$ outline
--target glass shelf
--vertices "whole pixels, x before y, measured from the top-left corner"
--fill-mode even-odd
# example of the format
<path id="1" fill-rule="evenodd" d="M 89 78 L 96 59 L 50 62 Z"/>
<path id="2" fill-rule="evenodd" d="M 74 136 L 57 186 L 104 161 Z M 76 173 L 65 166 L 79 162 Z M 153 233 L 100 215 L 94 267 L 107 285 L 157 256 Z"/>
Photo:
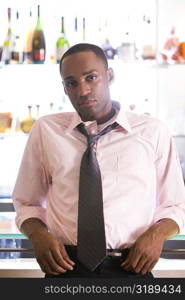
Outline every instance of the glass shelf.
<path id="1" fill-rule="evenodd" d="M 15 223 L 15 219 L 16 213 L 14 212 L 0 212 L 0 239 L 27 239 L 27 237 L 20 232 L 17 227 Z"/>

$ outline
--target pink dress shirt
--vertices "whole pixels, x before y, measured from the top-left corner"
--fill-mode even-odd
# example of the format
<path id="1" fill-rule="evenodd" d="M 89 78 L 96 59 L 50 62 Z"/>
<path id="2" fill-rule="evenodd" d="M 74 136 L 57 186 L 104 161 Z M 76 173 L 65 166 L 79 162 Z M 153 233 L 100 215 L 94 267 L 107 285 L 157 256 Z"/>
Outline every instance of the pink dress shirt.
<path id="1" fill-rule="evenodd" d="M 106 123 L 98 125 L 96 121 L 84 122 L 90 133 L 97 133 L 115 121 L 119 124 L 118 128 L 99 138 L 96 149 L 102 177 L 105 227 L 107 248 L 113 248 L 128 247 L 145 231 L 154 223 L 163 218 L 171 218 L 178 224 L 181 232 L 185 229 L 185 191 L 181 168 L 175 146 L 167 127 L 162 122 L 147 115 L 139 115 L 123 111 L 122 106 L 113 118 Z M 47 224 L 49 230 L 65 244 L 77 245 L 77 226 L 79 182 L 79 174 L 81 159 L 87 145 L 86 137 L 75 128 L 82 121 L 76 111 L 43 116 L 35 123 L 29 136 L 13 193 L 13 199 L 16 211 L 16 222 L 19 229 L 24 220 L 33 217 L 38 218 Z"/>

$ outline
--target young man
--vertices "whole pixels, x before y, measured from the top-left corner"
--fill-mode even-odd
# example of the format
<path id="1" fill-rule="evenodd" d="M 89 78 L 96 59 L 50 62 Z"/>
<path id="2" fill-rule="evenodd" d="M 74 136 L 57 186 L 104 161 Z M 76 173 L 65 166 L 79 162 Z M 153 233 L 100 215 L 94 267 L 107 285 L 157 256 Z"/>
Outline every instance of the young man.
<path id="1" fill-rule="evenodd" d="M 47 276 L 72 277 L 109 277 L 152 276 L 151 272 L 160 256 L 164 241 L 182 231 L 185 224 L 185 192 L 181 169 L 173 141 L 165 125 L 152 117 L 125 112 L 122 106 L 117 102 L 111 100 L 109 87 L 113 79 L 113 70 L 109 68 L 103 51 L 95 45 L 89 44 L 77 44 L 70 48 L 63 56 L 60 63 L 60 71 L 63 81 L 64 89 L 76 111 L 77 112 L 61 113 L 42 117 L 34 125 L 27 144 L 13 194 L 13 199 L 17 215 L 16 220 L 18 228 L 31 239 L 35 252 L 36 258 L 42 270 Z M 79 218 L 80 178 L 80 167 L 83 155 L 89 145 L 89 139 L 79 129 L 79 124 L 83 124 L 91 137 L 98 134 L 98 140 L 93 144 L 93 148 L 101 174 L 101 184 L 103 195 L 103 218 L 106 242 L 105 247 L 108 254 L 93 270 L 89 270 L 79 257 L 78 248 L 88 247 L 88 239 L 85 247 L 81 247 L 80 240 Z M 112 130 L 101 136 L 102 130 L 113 124 L 117 124 Z M 96 228 L 89 237 L 99 236 Z M 98 248 L 98 243 L 92 247 L 93 256 Z M 90 196 L 86 196 L 88 204 Z M 83 187 L 87 184 L 84 179 Z M 92 214 L 97 208 L 93 207 Z"/>

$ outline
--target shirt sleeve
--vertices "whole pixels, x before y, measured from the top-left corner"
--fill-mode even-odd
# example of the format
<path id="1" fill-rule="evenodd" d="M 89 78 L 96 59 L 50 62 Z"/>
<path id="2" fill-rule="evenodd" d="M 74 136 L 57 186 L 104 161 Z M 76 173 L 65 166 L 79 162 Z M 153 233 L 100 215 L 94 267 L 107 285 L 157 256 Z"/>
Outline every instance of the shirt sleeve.
<path id="1" fill-rule="evenodd" d="M 42 140 L 40 132 L 39 120 L 34 125 L 30 134 L 26 145 L 16 181 L 13 192 L 13 203 L 15 208 L 16 214 L 16 226 L 20 229 L 21 225 L 26 219 L 31 218 L 40 218 L 46 225 L 46 200 L 49 188 L 49 176 L 45 165 L 43 161 L 44 157 L 43 153 Z"/>
<path id="2" fill-rule="evenodd" d="M 156 210 L 154 218 L 154 223 L 164 218 L 169 218 L 174 220 L 178 225 L 180 230 L 181 235 L 185 229 L 185 188 L 183 178 L 182 171 L 178 154 L 175 143 L 167 128 L 162 124 L 160 131 L 158 139 L 157 154 L 155 163 L 156 165 L 156 170 L 157 192 L 156 190 L 157 198 L 157 203 Z"/>

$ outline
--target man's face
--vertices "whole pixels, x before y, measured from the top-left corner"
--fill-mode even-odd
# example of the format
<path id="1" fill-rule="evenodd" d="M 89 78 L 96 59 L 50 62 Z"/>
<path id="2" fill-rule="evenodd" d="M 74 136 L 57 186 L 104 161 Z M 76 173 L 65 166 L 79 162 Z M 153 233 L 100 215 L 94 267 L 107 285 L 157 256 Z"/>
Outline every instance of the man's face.
<path id="1" fill-rule="evenodd" d="M 96 54 L 91 51 L 86 51 L 73 54 L 65 57 L 62 63 L 62 68 L 61 72 L 63 80 L 64 89 L 76 111 L 77 111 L 83 121 L 100 120 L 110 112 L 112 104 L 111 103 L 109 87 L 112 79 L 112 69 L 106 69 L 103 61 Z"/>

